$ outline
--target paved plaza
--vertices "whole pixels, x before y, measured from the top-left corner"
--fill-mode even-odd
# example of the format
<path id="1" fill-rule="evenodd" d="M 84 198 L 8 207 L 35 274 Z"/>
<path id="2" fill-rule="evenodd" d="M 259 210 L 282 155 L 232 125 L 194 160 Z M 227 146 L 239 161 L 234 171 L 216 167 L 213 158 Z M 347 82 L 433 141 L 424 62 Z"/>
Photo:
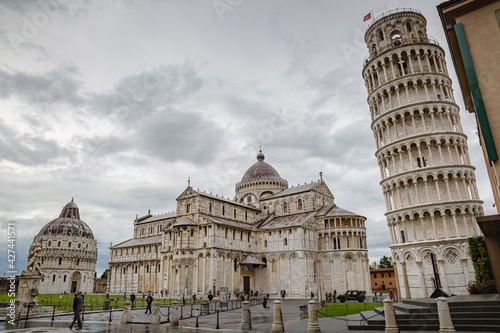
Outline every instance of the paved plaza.
<path id="1" fill-rule="evenodd" d="M 109 322 L 109 312 L 99 311 L 101 312 L 86 313 L 82 332 L 128 332 L 132 333 L 147 332 L 211 332 L 215 331 L 230 332 L 241 332 L 240 328 L 242 313 L 241 309 L 219 312 L 219 325 L 220 329 L 216 329 L 217 318 L 215 314 L 199 316 L 199 328 L 195 328 L 195 318 L 182 319 L 178 327 L 171 326 L 167 323 L 156 325 L 148 325 L 150 315 L 144 313 L 144 308 L 137 308 L 132 310 L 134 323 L 128 324 L 120 324 L 122 311 L 114 311 L 112 315 L 112 322 Z M 21 321 L 15 330 L 8 330 L 14 332 L 69 332 L 69 325 L 72 319 L 72 315 L 62 315 L 56 316 L 53 322 L 49 316 L 42 318 L 34 318 L 27 321 Z M 307 304 L 307 300 L 285 300 L 282 304 L 282 312 L 286 332 L 307 332 L 308 319 L 300 319 L 299 312 L 299 305 Z M 271 332 L 273 311 L 273 302 L 268 302 L 269 309 L 265 309 L 260 305 L 250 306 L 253 332 Z M 322 332 L 348 332 L 346 321 L 331 318 L 319 318 Z M 4 321 L 0 325 L 0 330 L 5 330 Z M 162 307 L 160 312 L 166 315 L 166 308 Z M 350 319 L 357 319 L 360 315 L 351 315 Z M 162 315 L 162 321 L 166 321 L 167 317 Z M 343 316 L 338 318 L 347 318 Z"/>

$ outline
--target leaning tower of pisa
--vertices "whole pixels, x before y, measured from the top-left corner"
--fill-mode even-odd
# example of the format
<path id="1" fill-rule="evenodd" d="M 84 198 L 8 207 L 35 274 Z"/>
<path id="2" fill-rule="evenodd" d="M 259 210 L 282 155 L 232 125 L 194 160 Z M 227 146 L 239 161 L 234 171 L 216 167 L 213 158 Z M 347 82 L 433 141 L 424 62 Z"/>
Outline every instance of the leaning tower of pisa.
<path id="1" fill-rule="evenodd" d="M 392 256 L 395 266 L 399 292 L 402 298 L 416 298 L 429 297 L 438 288 L 449 294 L 467 294 L 466 285 L 474 279 L 474 271 L 469 255 L 467 238 L 479 233 L 474 217 L 482 214 L 482 208 L 475 182 L 474 168 L 471 164 L 467 148 L 467 139 L 460 122 L 459 109 L 454 100 L 452 86 L 446 65 L 444 51 L 435 40 L 427 35 L 425 17 L 418 11 L 411 9 L 398 9 L 383 14 L 375 19 L 368 27 L 365 34 L 365 41 L 369 50 L 362 72 L 368 93 L 367 101 L 369 105 L 376 148 L 376 155 L 380 168 L 382 189 L 386 205 L 386 216 L 390 235 Z"/>

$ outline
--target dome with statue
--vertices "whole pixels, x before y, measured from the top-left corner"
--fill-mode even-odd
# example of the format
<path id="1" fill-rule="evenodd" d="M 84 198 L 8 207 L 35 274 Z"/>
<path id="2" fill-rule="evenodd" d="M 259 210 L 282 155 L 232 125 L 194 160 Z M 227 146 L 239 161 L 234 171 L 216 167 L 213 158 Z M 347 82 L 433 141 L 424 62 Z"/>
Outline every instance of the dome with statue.
<path id="1" fill-rule="evenodd" d="M 90 227 L 80 219 L 79 208 L 73 200 L 64 206 L 59 216 L 43 226 L 40 231 L 34 238 L 29 250 L 28 263 L 25 272 L 38 272 L 43 276 L 39 288 L 39 294 L 49 294 L 72 293 L 76 291 L 81 291 L 85 293 L 92 293 L 95 276 L 95 269 L 98 251 L 97 242 Z"/>

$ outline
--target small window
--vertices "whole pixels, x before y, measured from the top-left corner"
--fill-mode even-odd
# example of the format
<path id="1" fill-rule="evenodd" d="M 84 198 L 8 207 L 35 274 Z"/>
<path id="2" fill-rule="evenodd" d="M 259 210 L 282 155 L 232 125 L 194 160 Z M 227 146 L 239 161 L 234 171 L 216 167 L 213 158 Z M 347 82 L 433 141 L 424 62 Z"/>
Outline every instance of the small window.
<path id="1" fill-rule="evenodd" d="M 78 248 L 81 248 L 81 243 L 79 243 L 78 246 Z"/>
<path id="2" fill-rule="evenodd" d="M 212 213 L 212 202 L 209 202 L 209 213 Z"/>
<path id="3" fill-rule="evenodd" d="M 236 272 L 238 269 L 237 259 L 235 257 L 234 262 L 234 271 Z"/>
<path id="4" fill-rule="evenodd" d="M 249 212 L 245 211 L 245 221 L 249 220 L 248 219 L 248 213 Z"/>
<path id="5" fill-rule="evenodd" d="M 190 213 L 190 209 L 191 205 L 188 203 L 186 206 L 186 213 Z"/>
<path id="6" fill-rule="evenodd" d="M 298 204 L 298 210 L 302 210 L 302 201 L 303 200 L 299 199 L 298 200 L 297 206 Z"/>
<path id="7" fill-rule="evenodd" d="M 207 242 L 204 242 L 204 243 L 203 247 L 206 248 L 207 246 Z"/>
<path id="8" fill-rule="evenodd" d="M 49 241 L 48 244 L 49 248 L 51 245 L 51 241 Z"/>
<path id="9" fill-rule="evenodd" d="M 426 162 L 424 157 L 420 158 L 421 157 L 417 157 L 417 164 L 419 168 L 424 167 L 426 167 Z"/>
<path id="10" fill-rule="evenodd" d="M 287 238 L 285 238 L 284 241 L 284 246 L 287 246 Z"/>
<path id="11" fill-rule="evenodd" d="M 390 283 L 388 284 L 392 286 L 392 282 L 388 282 Z"/>
<path id="12" fill-rule="evenodd" d="M 194 230 L 191 230 L 190 232 L 190 236 L 193 237 L 194 233 Z"/>
<path id="13" fill-rule="evenodd" d="M 222 209 L 222 214 L 224 217 L 225 213 L 225 207 L 223 204 Z"/>
<path id="14" fill-rule="evenodd" d="M 68 242 L 68 247 L 71 248 L 72 243 L 70 242 Z"/>
<path id="15" fill-rule="evenodd" d="M 390 273 L 388 273 L 388 277 L 391 278 L 392 276 L 392 274 Z"/>
<path id="16" fill-rule="evenodd" d="M 236 230 L 233 230 L 233 237 L 232 235 L 233 240 L 235 240 Z"/>
<path id="17" fill-rule="evenodd" d="M 76 265 L 78 266 L 80 261 L 80 259 L 77 259 L 77 261 Z"/>
<path id="18" fill-rule="evenodd" d="M 264 240 L 264 247 L 267 247 L 267 240 Z"/>
<path id="19" fill-rule="evenodd" d="M 138 268 L 139 267 L 135 266 L 135 274 L 139 273 L 138 272 Z"/>
<path id="20" fill-rule="evenodd" d="M 61 241 L 58 241 L 58 245 L 56 246 L 60 247 L 61 245 Z"/>
<path id="21" fill-rule="evenodd" d="M 66 282 L 66 275 L 64 275 L 63 280 L 63 282 Z"/>
<path id="22" fill-rule="evenodd" d="M 146 268 L 146 273 L 149 273 L 149 265 L 147 265 Z"/>
<path id="23" fill-rule="evenodd" d="M 233 218 L 236 219 L 237 213 L 236 209 L 234 209 L 233 212 Z"/>
<path id="24" fill-rule="evenodd" d="M 251 196 L 247 196 L 247 203 L 251 203 L 252 201 L 252 197 Z"/>
<path id="25" fill-rule="evenodd" d="M 53 275 L 52 283 L 53 282 L 55 282 L 56 275 Z"/>
<path id="26" fill-rule="evenodd" d="M 59 261 L 59 265 L 63 264 L 62 263 L 62 259 L 60 256 Z"/>
<path id="27" fill-rule="evenodd" d="M 375 283 L 375 286 L 379 285 L 377 284 L 379 283 Z"/>
<path id="28" fill-rule="evenodd" d="M 377 273 L 373 273 L 373 278 L 377 278 Z"/>
<path id="29" fill-rule="evenodd" d="M 287 202 L 284 202 L 283 205 L 283 209 L 284 213 L 287 213 L 288 211 Z"/>
<path id="30" fill-rule="evenodd" d="M 381 273 L 381 278 L 384 278 L 384 273 Z"/>
<path id="31" fill-rule="evenodd" d="M 405 243 L 405 236 L 404 231 L 401 231 L 401 243 Z"/>

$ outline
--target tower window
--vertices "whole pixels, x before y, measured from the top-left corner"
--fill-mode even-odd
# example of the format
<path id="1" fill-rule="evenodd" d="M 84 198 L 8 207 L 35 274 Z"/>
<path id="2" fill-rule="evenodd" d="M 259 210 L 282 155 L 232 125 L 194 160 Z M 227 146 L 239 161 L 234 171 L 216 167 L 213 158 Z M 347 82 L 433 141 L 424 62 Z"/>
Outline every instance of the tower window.
<path id="1" fill-rule="evenodd" d="M 405 236 L 404 231 L 401 231 L 401 243 L 405 243 Z"/>
<path id="2" fill-rule="evenodd" d="M 302 210 L 302 200 L 300 199 L 299 198 L 297 204 L 298 206 L 298 210 Z"/>
<path id="3" fill-rule="evenodd" d="M 417 157 L 417 163 L 418 167 L 426 167 L 426 162 L 424 157 L 420 158 L 421 157 Z"/>

